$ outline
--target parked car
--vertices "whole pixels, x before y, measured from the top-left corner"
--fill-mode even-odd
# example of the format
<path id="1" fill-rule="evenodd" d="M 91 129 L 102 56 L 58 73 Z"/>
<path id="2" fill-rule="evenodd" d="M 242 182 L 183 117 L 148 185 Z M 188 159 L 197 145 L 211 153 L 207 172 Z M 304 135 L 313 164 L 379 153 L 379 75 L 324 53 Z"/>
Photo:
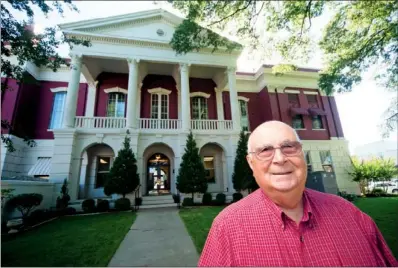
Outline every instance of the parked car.
<path id="1" fill-rule="evenodd" d="M 369 184 L 368 190 L 371 191 L 375 189 L 381 189 L 387 193 L 398 194 L 398 184 L 395 182 L 391 181 L 388 181 L 384 182 L 373 182 Z"/>

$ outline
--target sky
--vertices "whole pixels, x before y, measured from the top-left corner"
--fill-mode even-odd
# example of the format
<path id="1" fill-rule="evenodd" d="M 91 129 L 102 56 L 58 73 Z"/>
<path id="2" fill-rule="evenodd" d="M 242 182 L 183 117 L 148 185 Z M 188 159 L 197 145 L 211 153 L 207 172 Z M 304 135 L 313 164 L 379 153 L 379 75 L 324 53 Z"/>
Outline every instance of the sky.
<path id="1" fill-rule="evenodd" d="M 345 137 L 349 142 L 349 149 L 352 154 L 355 147 L 383 139 L 378 126 L 382 121 L 382 114 L 388 106 L 394 93 L 387 92 L 382 88 L 378 86 L 373 78 L 373 69 L 365 74 L 361 83 L 353 87 L 352 91 L 348 93 L 335 94 L 335 97 Z M 167 10 L 175 12 L 181 16 L 183 15 L 170 7 L 166 1 L 160 4 L 155 4 L 151 1 L 73 1 L 80 11 L 79 14 L 65 7 L 63 18 L 56 11 L 49 13 L 47 18 L 40 12 L 34 9 L 35 15 L 34 22 L 36 31 L 40 32 L 44 27 L 57 25 L 57 24 L 125 14 L 162 7 Z M 251 71 L 258 68 L 258 64 L 248 61 L 245 57 L 241 57 L 237 64 L 238 70 L 245 71 Z M 322 68 L 322 63 L 320 57 L 316 57 L 302 67 Z M 59 48 L 59 52 L 61 56 L 68 57 L 68 48 L 66 45 Z M 397 142 L 397 135 L 393 133 L 388 140 Z M 272 64 L 277 64 L 271 59 L 262 63 Z M 322 23 L 312 23 L 319 26 L 314 31 L 318 31 Z M 22 14 L 14 14 L 18 19 L 23 18 Z"/>

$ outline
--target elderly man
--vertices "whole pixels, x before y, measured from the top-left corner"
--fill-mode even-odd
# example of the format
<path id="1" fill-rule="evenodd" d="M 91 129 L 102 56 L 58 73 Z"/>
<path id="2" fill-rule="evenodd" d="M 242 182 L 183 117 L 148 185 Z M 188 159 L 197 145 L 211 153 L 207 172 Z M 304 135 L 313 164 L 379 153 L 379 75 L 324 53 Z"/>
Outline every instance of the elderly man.
<path id="1" fill-rule="evenodd" d="M 345 199 L 305 188 L 307 169 L 300 141 L 296 133 L 290 126 L 278 121 L 268 121 L 255 129 L 249 138 L 247 159 L 260 188 L 248 196 L 224 209 L 214 220 L 198 264 L 198 266 L 323 266 L 360 266 L 365 267 L 398 266 L 398 262 L 394 257 L 373 220 Z"/>

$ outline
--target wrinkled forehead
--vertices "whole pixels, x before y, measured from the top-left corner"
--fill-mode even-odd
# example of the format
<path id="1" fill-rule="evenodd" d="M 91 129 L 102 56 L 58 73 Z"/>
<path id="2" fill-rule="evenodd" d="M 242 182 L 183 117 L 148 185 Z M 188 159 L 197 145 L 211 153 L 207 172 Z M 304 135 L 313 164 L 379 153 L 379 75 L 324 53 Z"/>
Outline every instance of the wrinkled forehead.
<path id="1" fill-rule="evenodd" d="M 253 134 L 250 140 L 251 148 L 254 149 L 263 147 L 266 145 L 278 146 L 284 143 L 291 141 L 299 141 L 297 135 L 292 129 L 286 128 L 263 128 Z"/>

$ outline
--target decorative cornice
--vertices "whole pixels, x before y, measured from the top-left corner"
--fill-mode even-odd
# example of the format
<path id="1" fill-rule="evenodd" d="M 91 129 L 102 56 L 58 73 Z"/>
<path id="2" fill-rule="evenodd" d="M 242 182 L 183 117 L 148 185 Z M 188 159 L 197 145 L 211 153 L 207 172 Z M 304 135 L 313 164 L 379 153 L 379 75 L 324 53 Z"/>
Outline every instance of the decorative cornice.
<path id="1" fill-rule="evenodd" d="M 173 91 L 165 89 L 160 87 L 157 88 L 149 89 L 148 88 L 148 93 L 153 94 L 159 94 L 168 95 Z"/>
<path id="2" fill-rule="evenodd" d="M 82 40 L 95 41 L 99 41 L 103 43 L 117 44 L 130 45 L 134 45 L 148 48 L 149 47 L 164 49 L 173 50 L 168 42 L 161 43 L 159 42 L 154 42 L 146 40 L 145 41 L 141 40 L 136 40 L 128 39 L 123 37 L 109 36 L 94 36 L 89 33 L 79 32 L 67 33 L 66 31 L 65 35 L 69 38 L 74 38 Z M 226 52 L 226 49 L 220 48 L 214 52 L 212 48 L 203 48 L 198 51 L 198 53 L 213 55 L 238 55 L 241 53 L 238 51 Z"/>
<path id="3" fill-rule="evenodd" d="M 242 100 L 246 102 L 249 102 L 250 99 L 243 96 L 238 96 L 238 98 L 237 96 L 238 100 Z"/>
<path id="4" fill-rule="evenodd" d="M 118 87 L 114 87 L 110 88 L 104 89 L 104 92 L 107 93 L 119 93 L 128 94 L 128 90 Z"/>
<path id="5" fill-rule="evenodd" d="M 204 92 L 192 92 L 191 94 L 190 92 L 190 97 L 200 97 L 209 98 L 211 95 L 212 94 L 208 94 Z"/>
<path id="6" fill-rule="evenodd" d="M 79 28 L 79 30 L 93 33 L 94 32 L 102 31 L 106 30 L 115 29 L 121 29 L 131 27 L 129 26 L 144 24 L 149 22 L 160 21 L 162 18 L 161 14 L 157 16 L 151 17 L 149 18 L 137 19 L 121 23 L 118 23 L 107 25 L 95 27 L 85 28 Z"/>
<path id="7" fill-rule="evenodd" d="M 58 87 L 57 88 L 53 88 L 49 89 L 52 90 L 50 91 L 54 93 L 59 92 L 67 91 L 67 87 Z"/>

